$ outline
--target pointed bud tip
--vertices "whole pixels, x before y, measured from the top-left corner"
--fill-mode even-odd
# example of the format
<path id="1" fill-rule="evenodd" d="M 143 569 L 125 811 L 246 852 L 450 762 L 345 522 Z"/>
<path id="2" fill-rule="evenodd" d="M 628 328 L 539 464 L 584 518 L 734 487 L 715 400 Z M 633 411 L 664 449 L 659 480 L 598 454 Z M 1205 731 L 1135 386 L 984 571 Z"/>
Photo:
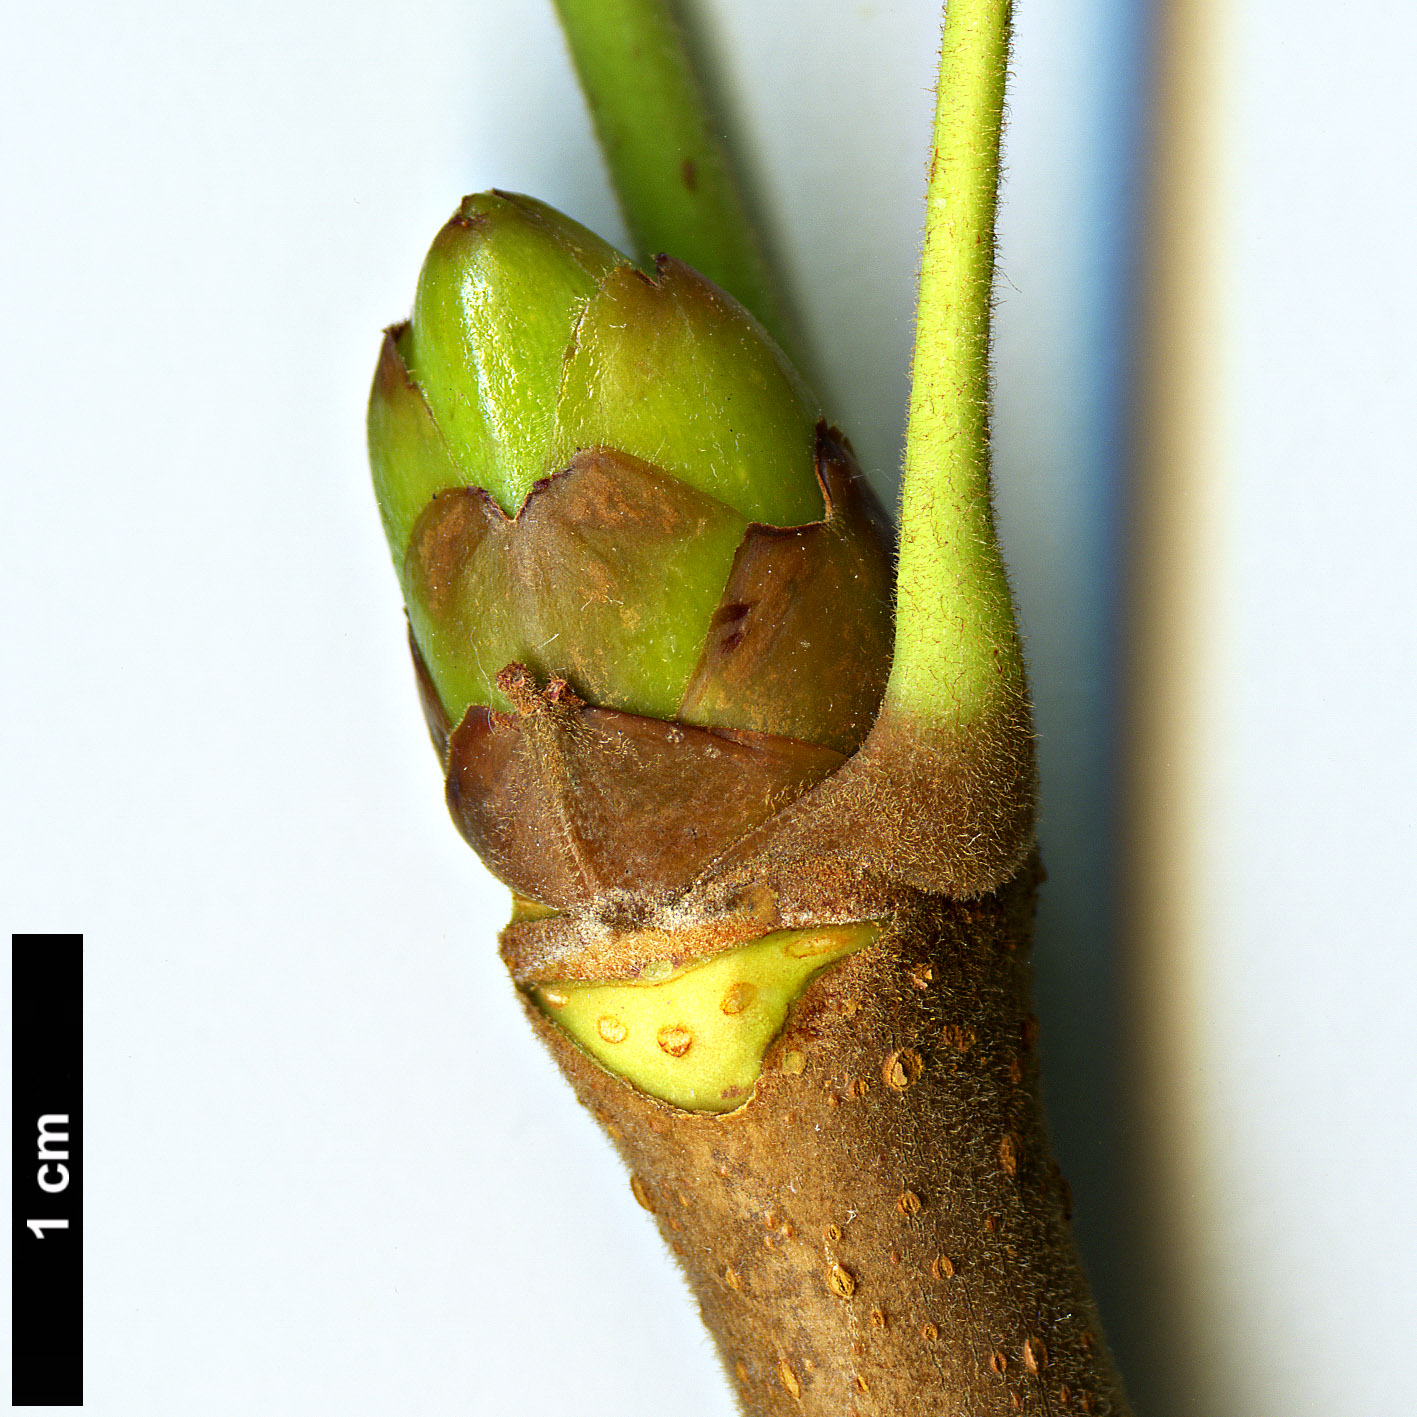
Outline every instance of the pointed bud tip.
<path id="1" fill-rule="evenodd" d="M 495 190 L 466 196 L 438 234 L 422 267 L 411 320 L 386 332 L 369 405 L 370 450 L 379 502 L 426 676 L 454 727 L 471 705 L 507 708 L 511 698 L 496 673 L 514 661 L 543 676 L 564 674 L 590 702 L 657 718 L 678 719 L 750 524 L 782 529 L 821 524 L 831 508 L 816 469 L 818 405 L 782 353 L 738 301 L 683 263 L 663 254 L 646 273 L 586 228 L 530 197 Z M 835 743 L 854 736 L 856 723 L 821 725 L 818 714 L 790 712 L 791 729 Z M 774 652 L 771 626 L 734 640 L 735 664 Z M 772 705 L 747 714 L 754 731 L 782 731 Z M 722 700 L 720 674 L 708 678 L 707 700 Z M 877 548 L 867 553 L 888 568 L 888 556 Z"/>

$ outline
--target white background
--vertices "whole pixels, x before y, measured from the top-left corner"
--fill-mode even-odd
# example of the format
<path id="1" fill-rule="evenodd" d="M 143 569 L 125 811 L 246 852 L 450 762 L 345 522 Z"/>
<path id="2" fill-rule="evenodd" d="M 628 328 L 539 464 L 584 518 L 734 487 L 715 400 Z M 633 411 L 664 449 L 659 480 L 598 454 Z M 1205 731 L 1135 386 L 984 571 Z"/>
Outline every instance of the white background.
<path id="1" fill-rule="evenodd" d="M 537 193 L 614 238 L 621 233 L 558 36 L 540 0 L 328 4 L 326 0 L 14 4 L 0 61 L 4 290 L 0 915 L 6 928 L 87 933 L 87 1391 L 96 1414 L 660 1413 L 723 1417 L 732 1409 L 693 1311 L 607 1148 L 530 1042 L 492 947 L 506 904 L 447 823 L 406 660 L 400 607 L 363 466 L 363 406 L 381 327 L 406 313 L 422 251 L 462 192 L 497 185 Z M 1125 656 L 1128 515 L 1146 493 L 1131 476 L 1129 416 L 1151 89 L 1150 12 L 1124 0 L 1039 0 L 1020 7 L 1000 288 L 998 469 L 1003 526 L 1032 652 L 1042 735 L 1049 886 L 1038 953 L 1050 1102 L 1089 1260 L 1143 1412 L 1354 1417 L 1397 1408 L 1416 1297 L 1413 1001 L 1414 369 L 1412 12 L 1390 4 L 1230 3 L 1212 109 L 1220 136 L 1210 179 L 1220 307 L 1207 416 L 1224 431 L 1200 478 L 1216 517 L 1194 603 L 1204 609 L 1206 671 L 1187 687 L 1199 738 L 1174 759 L 1200 809 L 1178 835 L 1194 890 L 1192 925 L 1160 964 L 1114 909 Z M 825 366 L 825 400 L 887 490 L 900 440 L 937 15 L 933 3 L 711 0 L 702 25 L 769 221 Z"/>

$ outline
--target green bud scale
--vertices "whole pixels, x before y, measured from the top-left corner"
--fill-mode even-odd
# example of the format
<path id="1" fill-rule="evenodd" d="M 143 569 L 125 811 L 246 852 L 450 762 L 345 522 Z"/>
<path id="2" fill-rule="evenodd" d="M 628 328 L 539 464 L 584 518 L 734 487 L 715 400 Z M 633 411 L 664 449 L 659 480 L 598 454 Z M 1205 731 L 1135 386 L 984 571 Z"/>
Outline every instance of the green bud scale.
<path id="1" fill-rule="evenodd" d="M 411 321 L 386 333 L 371 396 L 368 434 L 381 515 L 402 583 L 429 728 L 449 770 L 449 801 L 461 829 L 494 871 L 521 895 L 563 909 L 612 890 L 684 884 L 717 852 L 839 766 L 866 738 L 887 680 L 891 639 L 892 533 L 845 440 L 822 421 L 817 405 L 776 345 L 737 302 L 681 263 L 665 257 L 647 274 L 579 224 L 528 198 L 493 192 L 467 198 L 436 239 L 421 273 Z M 562 849 L 548 847 L 543 825 L 551 809 L 570 819 Z"/>

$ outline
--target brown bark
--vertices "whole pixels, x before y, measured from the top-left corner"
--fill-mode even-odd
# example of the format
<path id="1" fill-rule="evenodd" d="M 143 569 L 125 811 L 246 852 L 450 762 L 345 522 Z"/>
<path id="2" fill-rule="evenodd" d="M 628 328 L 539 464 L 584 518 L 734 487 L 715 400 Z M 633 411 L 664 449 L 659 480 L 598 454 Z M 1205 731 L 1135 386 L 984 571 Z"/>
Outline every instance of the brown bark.
<path id="1" fill-rule="evenodd" d="M 893 911 L 879 940 L 811 984 L 770 1050 L 750 1101 L 721 1117 L 687 1112 L 651 1098 L 591 1060 L 529 1002 L 532 1022 L 584 1103 L 610 1132 L 632 1172 L 631 1186 L 680 1260 L 747 1412 L 778 1417 L 916 1417 L 924 1414 L 1127 1413 L 1069 1232 L 1067 1189 L 1050 1154 L 1041 1108 L 1027 957 L 1037 872 L 1031 863 L 1007 885 L 972 902 L 919 894 Z M 541 972 L 513 965 L 523 984 Z"/>

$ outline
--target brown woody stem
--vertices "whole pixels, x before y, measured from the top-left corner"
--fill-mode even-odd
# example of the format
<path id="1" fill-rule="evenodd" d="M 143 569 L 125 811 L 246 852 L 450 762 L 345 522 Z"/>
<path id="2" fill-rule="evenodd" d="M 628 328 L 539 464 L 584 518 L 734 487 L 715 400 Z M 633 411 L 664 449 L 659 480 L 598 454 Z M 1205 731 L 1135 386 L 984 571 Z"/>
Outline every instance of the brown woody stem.
<path id="1" fill-rule="evenodd" d="M 580 1097 L 610 1133 L 632 1171 L 632 1188 L 681 1262 L 747 1412 L 782 1417 L 923 1417 L 927 1414 L 1127 1413 L 1069 1232 L 1067 1188 L 1050 1154 L 1041 1107 L 1027 955 L 1037 871 L 1031 865 L 1001 890 L 967 903 L 923 895 L 893 915 L 879 940 L 825 973 L 804 994 L 772 1048 L 749 1103 L 719 1117 L 684 1111 L 646 1096 L 584 1054 L 533 1005 L 528 1014 Z"/>

